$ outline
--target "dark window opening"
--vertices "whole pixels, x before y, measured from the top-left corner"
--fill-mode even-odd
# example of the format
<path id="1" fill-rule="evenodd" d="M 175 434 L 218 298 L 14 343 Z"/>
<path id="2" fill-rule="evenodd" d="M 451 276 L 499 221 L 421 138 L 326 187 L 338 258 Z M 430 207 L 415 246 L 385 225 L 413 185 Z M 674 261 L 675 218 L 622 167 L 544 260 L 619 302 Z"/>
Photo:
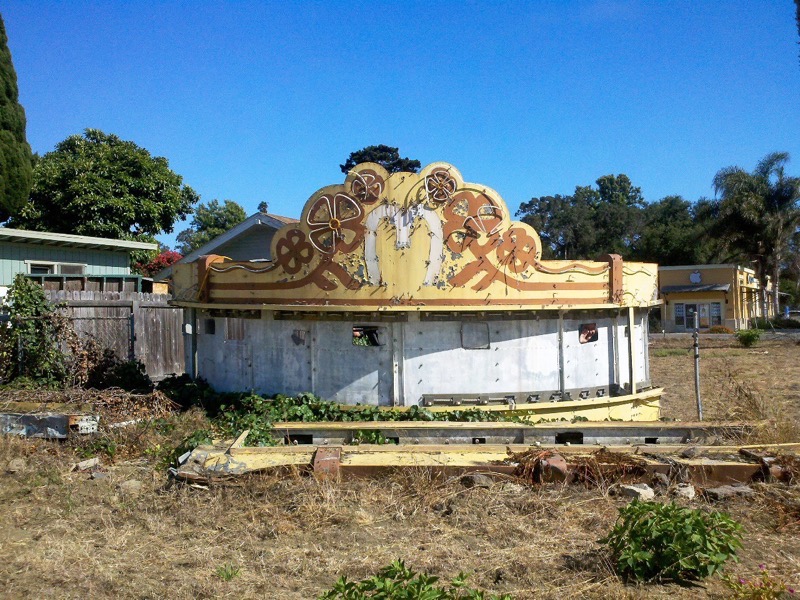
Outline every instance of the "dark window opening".
<path id="1" fill-rule="evenodd" d="M 204 327 L 203 332 L 207 335 L 215 335 L 216 324 L 215 319 L 204 319 Z"/>
<path id="2" fill-rule="evenodd" d="M 472 443 L 475 444 L 486 444 L 486 438 L 484 437 L 475 437 L 473 438 L 472 439 Z"/>
<path id="3" fill-rule="evenodd" d="M 30 264 L 30 274 L 42 275 L 43 274 L 53 274 L 55 269 L 55 265 L 49 264 Z"/>
<path id="4" fill-rule="evenodd" d="M 313 435 L 309 434 L 290 434 L 285 437 L 285 443 L 289 445 L 309 445 L 313 444 Z"/>
<path id="5" fill-rule="evenodd" d="M 658 444 L 658 437 L 645 437 L 644 442 L 645 440 L 645 444 Z"/>
<path id="6" fill-rule="evenodd" d="M 555 439 L 555 444 L 583 444 L 583 440 L 584 436 L 582 432 L 574 432 L 570 431 L 556 434 Z"/>
<path id="7" fill-rule="evenodd" d="M 354 326 L 352 329 L 352 343 L 357 346 L 372 347 L 383 346 L 384 344 L 382 340 L 381 331 L 382 328 L 374 326 Z"/>
<path id="8" fill-rule="evenodd" d="M 59 273 L 67 275 L 84 275 L 84 265 L 80 264 L 59 264 Z"/>

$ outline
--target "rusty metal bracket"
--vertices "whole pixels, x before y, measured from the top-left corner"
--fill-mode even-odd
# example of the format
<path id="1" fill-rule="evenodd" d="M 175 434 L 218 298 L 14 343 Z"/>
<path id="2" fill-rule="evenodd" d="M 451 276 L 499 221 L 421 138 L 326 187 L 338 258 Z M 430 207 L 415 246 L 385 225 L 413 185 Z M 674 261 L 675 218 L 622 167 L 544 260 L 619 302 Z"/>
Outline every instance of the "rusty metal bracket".
<path id="1" fill-rule="evenodd" d="M 341 457 L 342 448 L 337 445 L 332 447 L 318 447 L 315 451 L 312 464 L 314 473 L 319 479 L 338 479 L 340 475 Z"/>

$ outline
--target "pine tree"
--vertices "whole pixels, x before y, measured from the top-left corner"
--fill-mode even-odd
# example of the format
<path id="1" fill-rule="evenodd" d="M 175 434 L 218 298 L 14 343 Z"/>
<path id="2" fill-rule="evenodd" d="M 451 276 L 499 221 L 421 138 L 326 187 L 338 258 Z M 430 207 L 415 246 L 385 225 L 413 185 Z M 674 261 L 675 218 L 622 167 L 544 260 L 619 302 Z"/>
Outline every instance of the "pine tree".
<path id="1" fill-rule="evenodd" d="M 18 102 L 18 90 L 16 73 L 13 65 L 4 24 L 0 15 L 0 223 L 19 211 L 27 202 L 32 182 L 32 160 L 31 149 L 26 140 L 26 121 L 24 109 Z"/>

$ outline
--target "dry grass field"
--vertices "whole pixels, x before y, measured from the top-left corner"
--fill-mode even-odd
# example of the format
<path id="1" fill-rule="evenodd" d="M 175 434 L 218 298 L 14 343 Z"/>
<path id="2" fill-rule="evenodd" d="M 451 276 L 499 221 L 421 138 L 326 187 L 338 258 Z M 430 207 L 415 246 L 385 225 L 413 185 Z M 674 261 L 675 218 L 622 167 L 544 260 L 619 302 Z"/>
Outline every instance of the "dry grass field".
<path id="1" fill-rule="evenodd" d="M 362 579 L 399 557 L 413 568 L 450 579 L 460 571 L 472 572 L 469 584 L 496 593 L 511 593 L 514 598 L 728 598 L 731 592 L 716 576 L 695 587 L 626 584 L 615 576 L 597 540 L 608 532 L 623 501 L 603 490 L 555 485 L 532 487 L 506 477 L 487 488 L 463 486 L 458 479 L 435 479 L 427 472 L 398 473 L 377 478 L 328 483 L 294 473 L 251 476 L 232 485 L 201 489 L 169 483 L 162 463 L 166 450 L 204 421 L 196 411 L 172 418 L 175 428 L 133 427 L 107 434 L 117 446 L 114 461 L 103 455 L 102 479 L 69 470 L 86 448 L 86 441 L 62 443 L 0 438 L 0 592 L 2 598 L 315 598 L 342 574 Z M 786 336 L 767 339 L 747 351 L 727 337 L 702 339 L 703 396 L 709 418 L 750 418 L 757 416 L 776 419 L 768 434 L 787 436 L 800 414 L 800 345 Z M 756 485 L 756 499 L 723 501 L 714 507 L 728 512 L 744 525 L 744 546 L 739 564 L 728 563 L 727 572 L 747 578 L 757 575 L 761 563 L 786 583 L 800 584 L 800 506 L 798 487 Z M 653 339 L 651 369 L 653 382 L 668 389 L 662 404 L 666 418 L 694 419 L 691 338 Z M 693 506 L 710 507 L 698 498 Z"/>

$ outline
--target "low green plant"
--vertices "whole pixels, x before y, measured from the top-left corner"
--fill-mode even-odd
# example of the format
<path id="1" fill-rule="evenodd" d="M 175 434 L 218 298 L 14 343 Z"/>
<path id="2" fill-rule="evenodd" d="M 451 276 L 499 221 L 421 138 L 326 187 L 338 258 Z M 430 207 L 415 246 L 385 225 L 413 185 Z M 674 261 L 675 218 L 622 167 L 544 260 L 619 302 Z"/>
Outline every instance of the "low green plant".
<path id="1" fill-rule="evenodd" d="M 193 381 L 186 376 L 167 378 L 159 384 L 157 389 L 182 406 L 201 405 L 211 417 L 212 430 L 202 432 L 197 438 L 207 442 L 213 437 L 225 439 L 236 437 L 245 430 L 250 430 L 245 443 L 249 446 L 271 446 L 280 443 L 281 439 L 274 436 L 273 424 L 279 422 L 361 422 L 390 421 L 451 421 L 460 422 L 519 421 L 519 418 L 510 418 L 498 412 L 493 412 L 471 407 L 447 412 L 433 412 L 417 405 L 405 410 L 390 409 L 374 406 L 362 406 L 344 407 L 337 403 L 324 400 L 311 393 L 303 393 L 296 396 L 277 395 L 272 398 L 250 393 L 218 393 L 203 380 Z M 362 443 L 387 443 L 382 433 L 364 428 L 365 433 L 356 440 Z M 177 456 L 194 447 L 187 445 L 198 440 L 188 439 L 175 451 Z"/>
<path id="2" fill-rule="evenodd" d="M 118 449 L 118 445 L 116 441 L 106 436 L 101 436 L 89 440 L 84 444 L 76 448 L 76 452 L 79 457 L 86 459 L 101 455 L 104 455 L 113 460 L 117 453 Z"/>
<path id="3" fill-rule="evenodd" d="M 350 443 L 353 444 L 372 444 L 383 445 L 393 443 L 393 441 L 387 439 L 381 431 L 377 430 L 358 430 L 353 433 Z"/>
<path id="4" fill-rule="evenodd" d="M 368 599 L 401 600 L 512 600 L 511 595 L 490 595 L 485 592 L 467 587 L 466 583 L 468 576 L 462 572 L 447 585 L 443 586 L 437 585 L 439 579 L 434 576 L 417 573 L 405 566 L 403 560 L 397 560 L 382 569 L 374 576 L 358 582 L 348 580 L 346 576 L 342 576 L 331 589 L 321 595 L 318 600 L 361 600 Z"/>
<path id="5" fill-rule="evenodd" d="M 220 566 L 215 570 L 215 575 L 220 579 L 227 582 L 232 580 L 238 576 L 239 576 L 241 572 L 241 568 L 232 564 L 228 563 Z"/>
<path id="6" fill-rule="evenodd" d="M 762 332 L 758 329 L 741 329 L 735 335 L 737 341 L 743 346 L 748 348 L 754 346 L 759 341 Z"/>
<path id="7" fill-rule="evenodd" d="M 789 597 L 795 597 L 796 590 L 790 587 L 781 579 L 769 573 L 764 564 L 759 564 L 759 576 L 749 579 L 728 574 L 722 575 L 722 580 L 732 593 L 732 598 L 744 600 L 777 600 Z"/>
<path id="8" fill-rule="evenodd" d="M 635 500 L 621 509 L 617 521 L 608 535 L 599 542 L 608 545 L 613 555 L 618 573 L 642 582 L 661 580 L 687 581 L 701 579 L 711 576 L 729 559 L 736 559 L 736 552 L 741 546 L 741 526 L 728 515 L 715 511 L 707 513 L 700 510 L 682 507 L 673 503 L 643 502 Z"/>

